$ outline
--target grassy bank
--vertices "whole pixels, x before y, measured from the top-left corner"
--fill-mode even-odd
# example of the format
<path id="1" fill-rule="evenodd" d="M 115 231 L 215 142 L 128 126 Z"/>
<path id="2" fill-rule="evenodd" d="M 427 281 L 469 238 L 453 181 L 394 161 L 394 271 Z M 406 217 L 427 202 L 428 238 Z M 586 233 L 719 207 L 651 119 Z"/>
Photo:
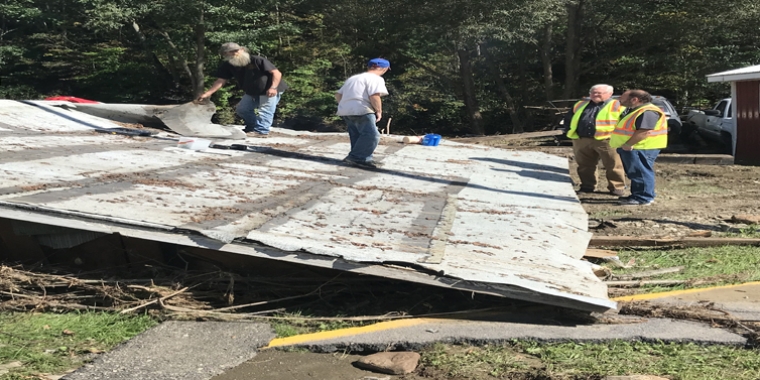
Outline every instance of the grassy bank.
<path id="1" fill-rule="evenodd" d="M 623 263 L 633 262 L 633 266 L 627 269 L 619 268 L 613 268 L 614 274 L 620 275 L 658 269 L 683 266 L 684 270 L 680 272 L 660 275 L 646 279 L 669 280 L 685 280 L 692 281 L 696 286 L 689 283 L 682 285 L 665 287 L 651 286 L 647 288 L 647 292 L 657 292 L 696 287 L 702 287 L 756 281 L 760 281 L 760 248 L 745 246 L 723 246 L 725 247 L 697 248 L 670 250 L 622 250 L 618 252 L 620 258 Z"/>
<path id="2" fill-rule="evenodd" d="M 546 379 L 559 380 L 600 379 L 606 376 L 639 374 L 656 375 L 676 380 L 711 380 L 715 379 L 756 380 L 760 371 L 760 351 L 728 346 L 703 346 L 692 344 L 626 342 L 622 341 L 600 344 L 559 343 L 555 344 L 541 344 L 534 342 L 515 341 L 505 345 L 489 345 L 481 347 L 467 346 L 456 346 L 439 344 L 424 352 L 421 360 L 425 367 L 425 377 L 476 380 L 505 379 Z"/>
<path id="3" fill-rule="evenodd" d="M 0 369 L 0 380 L 28 379 L 31 374 L 59 374 L 78 367 L 94 355 L 106 351 L 155 325 L 156 321 L 146 316 L 124 316 L 115 314 L 97 313 L 46 314 L 0 313 Z"/>

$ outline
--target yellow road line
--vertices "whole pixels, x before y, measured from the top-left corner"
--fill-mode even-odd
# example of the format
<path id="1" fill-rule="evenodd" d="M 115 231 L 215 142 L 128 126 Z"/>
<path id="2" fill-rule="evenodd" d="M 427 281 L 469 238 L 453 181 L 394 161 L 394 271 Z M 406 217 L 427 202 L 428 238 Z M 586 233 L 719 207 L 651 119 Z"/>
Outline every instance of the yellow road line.
<path id="1" fill-rule="evenodd" d="M 678 296 L 680 295 L 696 293 L 722 289 L 728 289 L 746 286 L 760 285 L 760 282 L 751 282 L 747 283 L 731 285 L 727 285 L 705 288 L 679 290 L 667 292 L 656 293 L 642 294 L 612 298 L 611 300 L 619 302 L 636 301 L 650 300 L 655 299 Z"/>
<path id="2" fill-rule="evenodd" d="M 302 344 L 322 340 L 333 339 L 360 334 L 369 333 L 405 327 L 418 325 L 435 321 L 435 319 L 425 318 L 417 319 L 403 319 L 378 323 L 366 326 L 349 328 L 315 333 L 298 335 L 284 338 L 279 338 L 272 340 L 266 348 L 271 348 L 275 347 Z"/>

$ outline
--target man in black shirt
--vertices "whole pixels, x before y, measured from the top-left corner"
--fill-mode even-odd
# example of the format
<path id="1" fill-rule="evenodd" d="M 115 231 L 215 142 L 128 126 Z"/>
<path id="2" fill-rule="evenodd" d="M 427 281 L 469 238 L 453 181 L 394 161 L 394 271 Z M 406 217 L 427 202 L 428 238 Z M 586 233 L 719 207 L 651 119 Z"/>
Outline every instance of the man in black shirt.
<path id="1" fill-rule="evenodd" d="M 242 117 L 246 125 L 244 131 L 256 136 L 265 136 L 269 133 L 274 117 L 277 105 L 283 92 L 288 89 L 288 85 L 282 80 L 282 73 L 269 61 L 265 58 L 250 54 L 248 49 L 232 42 L 228 42 L 222 45 L 219 51 L 224 60 L 219 66 L 216 73 L 217 79 L 208 90 L 201 95 L 198 100 L 202 101 L 208 98 L 223 86 L 231 79 L 235 79 L 239 88 L 246 93 L 236 108 L 236 113 Z"/>

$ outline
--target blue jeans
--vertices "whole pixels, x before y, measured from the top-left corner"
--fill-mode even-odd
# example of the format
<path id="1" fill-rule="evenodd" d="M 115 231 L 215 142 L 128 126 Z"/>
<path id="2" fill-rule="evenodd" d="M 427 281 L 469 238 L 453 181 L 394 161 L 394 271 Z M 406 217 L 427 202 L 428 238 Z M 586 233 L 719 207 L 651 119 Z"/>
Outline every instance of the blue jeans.
<path id="1" fill-rule="evenodd" d="M 278 92 L 276 96 L 270 98 L 266 95 L 256 96 L 245 94 L 236 108 L 236 113 L 242 117 L 245 122 L 245 132 L 255 132 L 263 134 L 268 134 L 272 125 L 277 105 L 281 97 L 281 93 Z M 254 112 L 258 109 L 258 115 Z"/>
<path id="2" fill-rule="evenodd" d="M 655 199 L 655 178 L 654 163 L 660 151 L 659 149 L 639 150 L 626 151 L 619 147 L 617 151 L 623 163 L 625 172 L 630 181 L 631 199 L 641 202 L 649 203 Z"/>
<path id="3" fill-rule="evenodd" d="M 368 114 L 357 116 L 340 116 L 346 122 L 351 144 L 351 150 L 347 157 L 356 161 L 371 161 L 373 157 L 373 153 L 377 146 L 380 140 L 380 135 L 376 125 L 376 118 L 375 114 Z"/>

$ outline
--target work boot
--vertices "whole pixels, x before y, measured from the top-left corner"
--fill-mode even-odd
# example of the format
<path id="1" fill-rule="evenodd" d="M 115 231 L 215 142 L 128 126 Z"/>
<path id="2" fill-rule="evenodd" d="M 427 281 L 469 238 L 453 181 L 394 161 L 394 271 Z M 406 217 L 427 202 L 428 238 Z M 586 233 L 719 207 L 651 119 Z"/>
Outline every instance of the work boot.
<path id="1" fill-rule="evenodd" d="M 610 194 L 621 198 L 625 197 L 625 190 L 623 189 L 615 189 L 610 191 Z"/>
<path id="2" fill-rule="evenodd" d="M 652 201 L 640 201 L 629 197 L 629 198 L 621 200 L 619 203 L 620 205 L 629 206 L 648 206 L 653 204 L 654 203 L 653 199 Z"/>
<path id="3" fill-rule="evenodd" d="M 382 163 L 373 160 L 365 161 L 361 161 L 352 159 L 352 158 L 347 157 L 343 159 L 343 161 L 354 166 L 369 168 L 378 168 L 382 167 Z"/>
<path id="4" fill-rule="evenodd" d="M 585 188 L 581 187 L 580 189 L 575 192 L 580 193 L 593 193 L 596 191 L 592 188 Z"/>

